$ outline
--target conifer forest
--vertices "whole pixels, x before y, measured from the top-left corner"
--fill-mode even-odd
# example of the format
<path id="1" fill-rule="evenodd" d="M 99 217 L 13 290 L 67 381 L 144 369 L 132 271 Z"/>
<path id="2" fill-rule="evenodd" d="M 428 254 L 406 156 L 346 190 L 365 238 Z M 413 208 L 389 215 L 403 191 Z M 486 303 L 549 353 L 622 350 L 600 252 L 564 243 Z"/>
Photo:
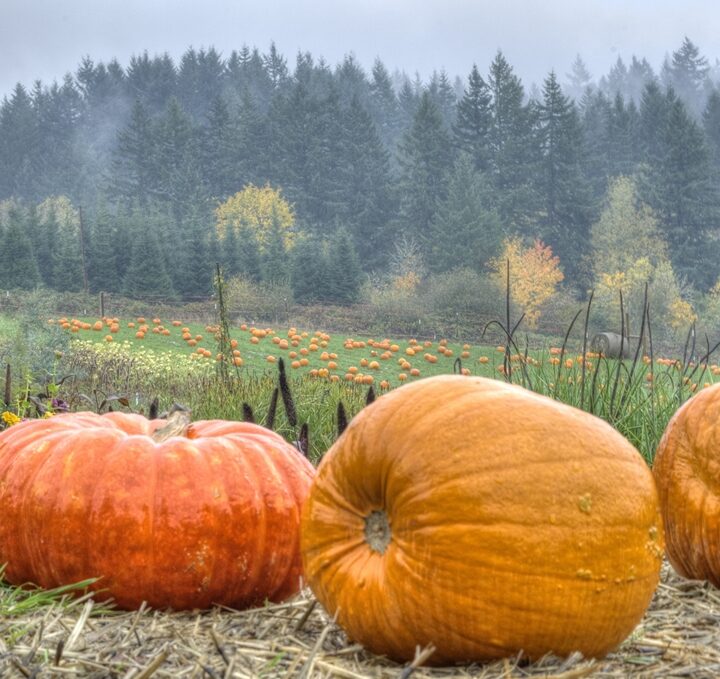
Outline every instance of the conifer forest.
<path id="1" fill-rule="evenodd" d="M 720 319 L 720 67 L 686 37 L 658 69 L 641 56 L 618 60 L 608 73 L 592 77 L 579 55 L 566 73 L 552 72 L 539 84 L 525 84 L 500 50 L 490 64 L 469 64 L 465 75 L 438 71 L 425 79 L 389 69 L 379 57 L 368 71 L 351 55 L 334 65 L 305 51 L 289 58 L 271 44 L 268 50 L 244 46 L 231 53 L 189 48 L 177 62 L 166 54 L 138 54 L 125 63 L 84 60 L 60 82 L 18 83 L 0 105 L 0 288 L 108 291 L 134 296 L 152 293 L 183 301 L 211 294 L 213 262 L 221 262 L 227 275 L 258 283 L 286 282 L 296 302 L 354 303 L 372 286 L 393 285 L 399 290 L 442 277 L 464 275 L 480 281 L 491 278 L 510 255 L 533 252 L 558 273 L 565 296 L 580 301 L 650 280 L 667 321 L 685 327 L 701 312 Z"/>

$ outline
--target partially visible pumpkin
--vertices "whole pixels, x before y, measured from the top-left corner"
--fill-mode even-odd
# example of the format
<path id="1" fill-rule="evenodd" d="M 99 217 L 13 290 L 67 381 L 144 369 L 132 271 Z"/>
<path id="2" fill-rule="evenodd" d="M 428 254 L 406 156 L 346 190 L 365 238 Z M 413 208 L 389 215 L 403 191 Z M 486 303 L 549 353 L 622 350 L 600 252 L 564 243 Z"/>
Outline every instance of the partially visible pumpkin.
<path id="1" fill-rule="evenodd" d="M 665 528 L 668 558 L 676 571 L 686 578 L 708 580 L 716 587 L 720 586 L 720 384 L 702 390 L 679 408 L 668 423 L 655 455 L 653 470 L 658 489 Z"/>
<path id="2" fill-rule="evenodd" d="M 279 435 L 254 424 L 216 420 L 174 425 L 135 414 L 113 413 L 98 415 L 89 412 L 57 415 L 47 420 L 25 421 L 0 433 L 0 563 L 7 563 L 5 578 L 14 585 L 30 582 L 48 588 L 100 576 L 95 588 L 114 598 L 120 608 L 135 609 L 145 600 L 151 607 L 181 609 L 206 608 L 216 603 L 238 608 L 284 599 L 298 590 L 300 584 L 299 525 L 301 504 L 307 496 L 314 471 L 312 465 Z"/>
<path id="3" fill-rule="evenodd" d="M 476 377 L 439 376 L 395 389 L 361 411 L 323 459 L 303 512 L 301 541 L 306 578 L 317 598 L 353 639 L 374 652 L 404 661 L 413 658 L 417 646 L 434 645 L 437 649 L 429 661 L 436 664 L 504 657 L 521 652 L 534 659 L 550 652 L 565 656 L 574 651 L 599 658 L 618 646 L 639 622 L 657 585 L 663 552 L 663 535 L 656 490 L 650 470 L 634 446 L 602 420 L 514 385 Z"/>

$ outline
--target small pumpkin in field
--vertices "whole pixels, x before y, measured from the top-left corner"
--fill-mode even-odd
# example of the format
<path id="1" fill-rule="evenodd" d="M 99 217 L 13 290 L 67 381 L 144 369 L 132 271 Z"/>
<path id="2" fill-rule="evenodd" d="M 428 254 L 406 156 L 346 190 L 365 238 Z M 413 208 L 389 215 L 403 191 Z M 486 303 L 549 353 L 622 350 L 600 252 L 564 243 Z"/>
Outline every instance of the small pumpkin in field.
<path id="1" fill-rule="evenodd" d="M 0 563 L 6 563 L 5 578 L 12 584 L 34 583 L 47 589 L 99 576 L 94 588 L 114 598 L 120 608 L 135 609 L 145 600 L 151 607 L 180 609 L 205 608 L 217 603 L 237 608 L 281 600 L 298 591 L 301 577 L 299 546 L 300 507 L 307 495 L 314 472 L 312 465 L 291 445 L 271 431 L 254 424 L 217 420 L 189 423 L 178 413 L 168 421 L 147 419 L 141 415 L 115 412 L 103 415 L 85 412 L 57 415 L 47 420 L 31 420 L 11 426 L 0 435 Z"/>
<path id="2" fill-rule="evenodd" d="M 717 587 L 720 586 L 720 384 L 704 389 L 679 408 L 668 423 L 655 455 L 653 470 L 658 489 L 665 528 L 667 555 L 674 569 L 681 575 L 688 578 L 707 580 Z"/>
<path id="3" fill-rule="evenodd" d="M 392 390 L 361 411 L 324 457 L 303 510 L 301 542 L 306 579 L 318 599 L 354 641 L 397 660 L 412 660 L 417 646 L 435 645 L 430 662 L 436 664 L 504 657 L 521 652 L 533 659 L 550 652 L 565 656 L 575 651 L 599 658 L 620 644 L 640 620 L 658 583 L 663 551 L 662 525 L 653 475 L 636 449 L 608 424 L 588 414 L 516 386 L 477 377 L 438 376 Z"/>

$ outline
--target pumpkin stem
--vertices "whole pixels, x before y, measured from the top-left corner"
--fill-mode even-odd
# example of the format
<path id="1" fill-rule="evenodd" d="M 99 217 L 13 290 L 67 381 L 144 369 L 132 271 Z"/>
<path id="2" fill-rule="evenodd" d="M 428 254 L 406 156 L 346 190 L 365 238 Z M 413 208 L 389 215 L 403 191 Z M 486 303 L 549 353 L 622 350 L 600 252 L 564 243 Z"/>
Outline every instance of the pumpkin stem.
<path id="1" fill-rule="evenodd" d="M 186 410 L 176 410 L 170 414 L 165 425 L 154 431 L 152 438 L 157 444 L 165 441 L 174 436 L 185 436 L 191 420 L 191 413 Z"/>
<path id="2" fill-rule="evenodd" d="M 366 541 L 372 550 L 377 552 L 383 555 L 391 541 L 392 535 L 387 514 L 384 510 L 375 510 L 368 515 L 365 520 L 365 528 L 364 532 Z"/>

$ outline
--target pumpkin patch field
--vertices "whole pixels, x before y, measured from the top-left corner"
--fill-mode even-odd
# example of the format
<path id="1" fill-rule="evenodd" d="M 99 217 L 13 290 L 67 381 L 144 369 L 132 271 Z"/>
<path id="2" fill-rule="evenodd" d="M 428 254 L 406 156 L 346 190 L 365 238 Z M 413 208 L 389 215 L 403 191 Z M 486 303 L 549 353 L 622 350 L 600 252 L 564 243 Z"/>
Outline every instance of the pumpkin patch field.
<path id="1" fill-rule="evenodd" d="M 720 561 L 717 556 L 720 450 L 720 368 L 709 355 L 683 359 L 642 353 L 620 361 L 591 352 L 576 339 L 531 349 L 500 341 L 355 336 L 291 327 L 208 324 L 152 316 L 127 318 L 46 318 L 42 323 L 57 341 L 38 374 L 23 373 L 9 358 L 3 379 L 5 402 L 0 429 L 0 676 L 351 678 L 528 677 L 716 677 L 720 672 Z"/>

